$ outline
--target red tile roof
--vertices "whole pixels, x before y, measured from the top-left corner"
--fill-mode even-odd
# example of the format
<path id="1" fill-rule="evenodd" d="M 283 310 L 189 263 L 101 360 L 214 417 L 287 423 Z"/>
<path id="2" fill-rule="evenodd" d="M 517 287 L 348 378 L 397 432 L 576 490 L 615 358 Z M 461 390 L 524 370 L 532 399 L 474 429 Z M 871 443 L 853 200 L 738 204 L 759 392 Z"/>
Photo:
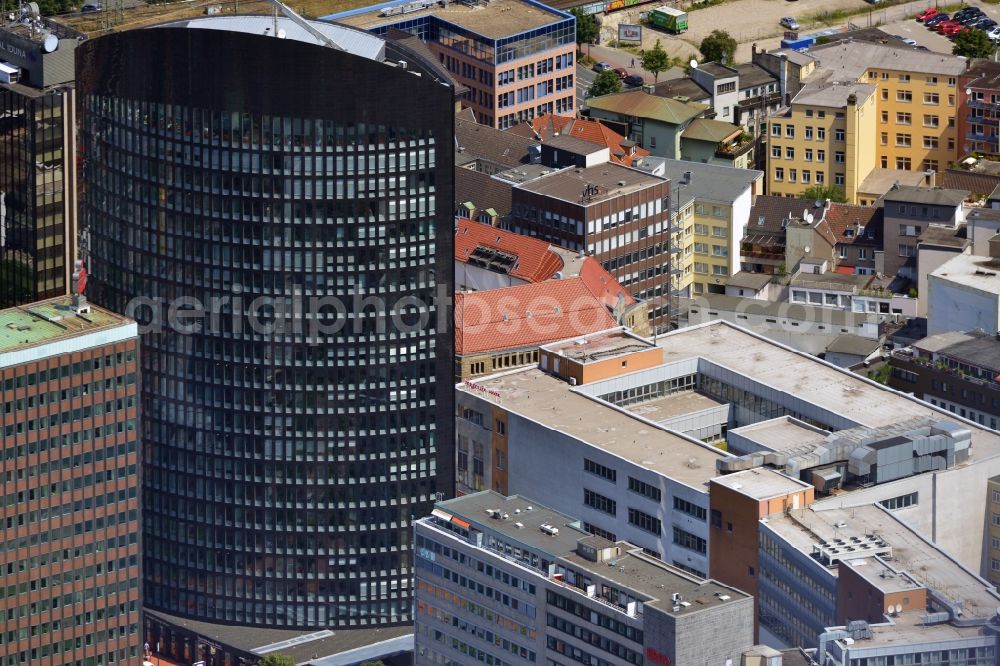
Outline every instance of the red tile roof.
<path id="1" fill-rule="evenodd" d="M 634 154 L 629 155 L 629 149 L 620 145 L 627 139 L 602 123 L 595 120 L 574 118 L 550 114 L 546 114 L 535 118 L 532 122 L 532 127 L 541 140 L 545 141 L 557 133 L 563 136 L 569 136 L 610 149 L 610 162 L 631 166 L 634 160 L 641 157 L 649 156 L 649 151 L 636 145 Z"/>
<path id="2" fill-rule="evenodd" d="M 831 203 L 825 215 L 825 219 L 836 238 L 836 242 L 850 244 L 860 241 L 865 242 L 868 237 L 864 235 L 859 237 L 857 233 L 858 226 L 868 227 L 881 218 L 882 209 L 876 207 L 853 205 L 837 203 Z M 871 245 L 875 242 L 874 237 L 866 242 Z M 849 229 L 854 231 L 850 235 L 845 234 Z"/>
<path id="3" fill-rule="evenodd" d="M 581 277 L 564 280 L 556 280 L 479 292 L 461 292 L 455 294 L 455 348 L 458 356 L 535 346 L 613 328 L 617 325 L 608 310 L 598 297 L 593 294 Z"/>
<path id="4" fill-rule="evenodd" d="M 456 221 L 455 252 L 455 259 L 464 263 L 477 247 L 482 246 L 503 251 L 516 256 L 517 261 L 511 275 L 530 282 L 541 282 L 547 280 L 564 267 L 563 260 L 558 254 L 550 249 L 549 243 L 541 240 L 507 231 L 485 224 L 458 217 Z"/>
<path id="5" fill-rule="evenodd" d="M 623 304 L 627 306 L 634 304 L 636 301 L 600 263 L 592 257 L 587 257 L 581 266 L 579 277 L 591 293 L 596 297 L 607 307 L 613 309 L 618 302 L 620 295 L 624 299 Z"/>

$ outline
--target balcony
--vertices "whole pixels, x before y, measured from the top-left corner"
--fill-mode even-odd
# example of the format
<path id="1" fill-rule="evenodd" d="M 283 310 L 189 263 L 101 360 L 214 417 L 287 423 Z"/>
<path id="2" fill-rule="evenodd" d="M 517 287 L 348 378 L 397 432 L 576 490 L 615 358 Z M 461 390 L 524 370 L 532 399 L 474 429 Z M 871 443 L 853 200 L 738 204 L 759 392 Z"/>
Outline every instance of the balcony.
<path id="1" fill-rule="evenodd" d="M 971 124 L 976 125 L 997 126 L 1000 122 L 1000 118 L 995 117 L 975 116 L 966 116 L 966 121 Z"/>
<path id="2" fill-rule="evenodd" d="M 965 136 L 966 139 L 979 142 L 996 144 L 1000 143 L 1000 137 L 997 135 L 991 135 L 974 132 L 968 132 Z"/>
<path id="3" fill-rule="evenodd" d="M 985 100 L 967 99 L 964 104 L 970 108 L 993 110 L 1000 110 L 1000 104 L 995 104 Z"/>
<path id="4" fill-rule="evenodd" d="M 732 142 L 720 142 L 715 152 L 715 156 L 722 159 L 734 159 L 746 154 L 752 150 L 755 142 L 753 136 L 747 133 L 745 133 Z"/>

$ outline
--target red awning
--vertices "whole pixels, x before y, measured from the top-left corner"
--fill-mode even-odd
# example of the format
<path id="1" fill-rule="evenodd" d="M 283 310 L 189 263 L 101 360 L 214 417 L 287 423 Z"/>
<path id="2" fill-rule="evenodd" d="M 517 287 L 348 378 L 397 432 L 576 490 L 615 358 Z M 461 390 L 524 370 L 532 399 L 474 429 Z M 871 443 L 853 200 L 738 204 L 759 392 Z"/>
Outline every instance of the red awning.
<path id="1" fill-rule="evenodd" d="M 853 275 L 855 271 L 854 266 L 849 266 L 841 265 L 837 267 L 835 272 L 840 274 Z"/>
<path id="2" fill-rule="evenodd" d="M 464 529 L 470 529 L 470 523 L 459 518 L 454 516 L 452 516 L 451 520 L 453 524 L 454 524 Z"/>

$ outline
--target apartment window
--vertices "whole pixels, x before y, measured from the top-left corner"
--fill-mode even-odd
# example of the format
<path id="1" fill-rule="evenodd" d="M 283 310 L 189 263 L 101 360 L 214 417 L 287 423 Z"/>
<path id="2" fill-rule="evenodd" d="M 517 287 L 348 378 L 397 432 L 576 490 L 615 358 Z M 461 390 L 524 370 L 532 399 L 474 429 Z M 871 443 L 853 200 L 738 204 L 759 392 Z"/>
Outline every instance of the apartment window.
<path id="1" fill-rule="evenodd" d="M 694 245 L 694 252 L 697 254 L 708 254 L 708 244 L 701 242 L 695 242 Z"/>
<path id="2" fill-rule="evenodd" d="M 949 77 L 948 82 L 948 86 L 952 87 L 956 86 L 957 82 L 956 78 L 952 77 Z"/>
<path id="3" fill-rule="evenodd" d="M 845 153 L 842 151 L 835 151 L 835 163 L 839 164 L 843 164 L 845 161 Z"/>
<path id="4" fill-rule="evenodd" d="M 728 270 L 726 266 L 712 265 L 712 271 L 713 275 L 720 276 L 728 276 Z"/>
<path id="5" fill-rule="evenodd" d="M 784 169 L 780 167 L 775 167 L 775 175 L 774 177 L 776 181 L 783 181 L 784 177 Z"/>
<path id="6" fill-rule="evenodd" d="M 955 148 L 955 140 L 952 136 L 952 138 L 948 138 L 947 143 L 947 149 L 950 150 L 954 150 Z"/>
<path id="7" fill-rule="evenodd" d="M 880 139 L 881 145 L 887 145 L 888 143 L 888 133 L 883 131 L 880 135 Z"/>
<path id="8" fill-rule="evenodd" d="M 1000 526 L 1000 514 L 996 513 L 992 513 L 992 524 L 995 526 Z"/>
<path id="9" fill-rule="evenodd" d="M 804 157 L 805 161 L 812 161 L 813 159 L 813 150 L 811 149 L 806 149 L 804 152 Z"/>
<path id="10" fill-rule="evenodd" d="M 797 170 L 795 169 L 789 169 L 788 181 L 792 183 L 796 182 L 797 178 Z"/>
<path id="11" fill-rule="evenodd" d="M 937 77 L 933 76 L 927 76 L 925 79 L 925 83 L 928 85 L 936 85 L 937 83 Z"/>
<path id="12" fill-rule="evenodd" d="M 736 90 L 736 82 L 728 82 L 720 84 L 717 89 L 718 93 L 730 93 Z"/>
<path id="13" fill-rule="evenodd" d="M 630 491 L 641 495 L 658 503 L 662 501 L 662 494 L 661 489 L 630 476 L 628 480 L 628 487 Z"/>
<path id="14" fill-rule="evenodd" d="M 781 137 L 781 126 L 778 124 L 771 124 L 771 135 L 775 137 Z"/>
<path id="15" fill-rule="evenodd" d="M 697 235 L 707 236 L 709 232 L 708 230 L 708 226 L 704 224 L 694 224 L 694 233 Z"/>
<path id="16" fill-rule="evenodd" d="M 881 80 L 887 80 L 889 79 L 889 75 L 888 72 L 881 72 L 880 75 Z"/>
<path id="17" fill-rule="evenodd" d="M 701 521 L 705 521 L 707 516 L 706 509 L 681 498 L 675 496 L 673 499 L 673 506 L 674 510 L 680 511 Z"/>
<path id="18" fill-rule="evenodd" d="M 590 490 L 585 488 L 584 491 L 584 504 L 590 507 L 611 515 L 616 515 L 616 501 Z"/>
<path id="19" fill-rule="evenodd" d="M 781 159 L 781 146 L 772 145 L 771 150 L 771 157 L 775 159 Z"/>
<path id="20" fill-rule="evenodd" d="M 712 251 L 713 256 L 718 257 L 728 257 L 728 249 L 726 246 L 714 245 L 712 247 L 713 253 Z"/>
<path id="21" fill-rule="evenodd" d="M 880 501 L 880 504 L 884 507 L 890 510 L 895 510 L 917 505 L 918 503 L 918 492 L 914 492 Z"/>
<path id="22" fill-rule="evenodd" d="M 935 115 L 925 114 L 923 117 L 923 124 L 925 127 L 936 128 L 940 127 L 939 120 L 939 116 Z"/>
<path id="23" fill-rule="evenodd" d="M 650 515 L 636 509 L 630 507 L 628 510 L 628 520 L 629 524 L 658 536 L 662 535 L 662 525 L 660 520 Z"/>
<path id="24" fill-rule="evenodd" d="M 600 477 L 612 483 L 616 483 L 616 470 L 605 466 L 589 459 L 584 459 L 584 470 L 589 473 Z"/>
<path id="25" fill-rule="evenodd" d="M 790 124 L 785 126 L 785 134 L 786 138 L 794 138 L 795 135 L 794 126 Z"/>
<path id="26" fill-rule="evenodd" d="M 822 141 L 824 141 L 826 132 L 825 128 L 819 127 L 816 131 L 817 136 L 817 140 Z"/>
<path id="27" fill-rule="evenodd" d="M 726 237 L 726 227 L 712 226 L 712 237 Z"/>
<path id="28" fill-rule="evenodd" d="M 880 158 L 880 164 L 881 168 L 885 169 L 888 168 L 888 156 L 884 155 L 883 154 Z"/>
<path id="29" fill-rule="evenodd" d="M 816 155 L 816 161 L 821 162 L 825 162 L 825 150 L 817 150 Z"/>
<path id="30" fill-rule="evenodd" d="M 911 135 L 906 133 L 897 133 L 895 136 L 895 145 L 899 147 L 910 147 L 912 144 Z"/>
<path id="31" fill-rule="evenodd" d="M 940 163 L 936 160 L 925 159 L 922 163 L 921 169 L 924 171 L 932 170 L 937 171 Z"/>
<path id="32" fill-rule="evenodd" d="M 835 129 L 835 141 L 840 142 L 845 142 L 845 131 L 841 129 Z"/>
<path id="33" fill-rule="evenodd" d="M 887 124 L 889 121 L 889 112 L 887 111 L 882 111 L 881 114 L 881 122 Z"/>
<path id="34" fill-rule="evenodd" d="M 834 173 L 834 183 L 839 186 L 843 186 L 845 182 L 845 177 L 843 173 Z"/>
<path id="35" fill-rule="evenodd" d="M 785 152 L 785 158 L 789 160 L 794 160 L 794 148 L 790 147 L 786 147 Z"/>
<path id="36" fill-rule="evenodd" d="M 703 554 L 707 553 L 706 540 L 679 528 L 673 527 L 673 543 L 684 548 Z"/>
<path id="37" fill-rule="evenodd" d="M 921 230 L 919 226 L 915 225 L 910 225 L 900 224 L 899 227 L 899 235 L 906 237 L 914 237 L 918 236 Z"/>
<path id="38" fill-rule="evenodd" d="M 694 262 L 694 272 L 698 274 L 708 274 L 708 264 L 701 262 Z"/>
<path id="39" fill-rule="evenodd" d="M 805 128 L 805 139 L 810 140 L 814 139 L 813 138 L 814 133 L 813 131 L 813 127 L 809 126 L 808 126 L 806 127 Z"/>
<path id="40" fill-rule="evenodd" d="M 899 256 L 904 257 L 911 257 L 915 256 L 914 249 L 914 245 L 902 244 L 898 244 L 898 252 Z"/>
<path id="41" fill-rule="evenodd" d="M 912 117 L 910 113 L 902 112 L 897 112 L 896 117 L 896 124 L 903 125 L 910 125 L 912 121 Z"/>
<path id="42" fill-rule="evenodd" d="M 816 171 L 815 174 L 815 183 L 820 184 L 824 183 L 825 179 L 825 175 L 823 171 Z"/>
<path id="43" fill-rule="evenodd" d="M 933 105 L 939 105 L 939 93 L 924 93 L 923 98 L 924 104 Z"/>
<path id="44" fill-rule="evenodd" d="M 896 169 L 905 170 L 911 170 L 911 159 L 907 157 L 896 157 Z"/>
<path id="45" fill-rule="evenodd" d="M 992 502 L 995 503 L 1000 504 L 1000 490 L 993 490 L 991 493 L 992 498 Z M 1000 546 L 996 547 L 1000 548 Z"/>
<path id="46" fill-rule="evenodd" d="M 896 98 L 898 102 L 912 102 L 912 91 L 904 90 L 898 90 L 896 94 Z"/>
<path id="47" fill-rule="evenodd" d="M 881 100 L 886 101 L 888 101 L 889 97 L 889 91 L 886 87 L 881 90 Z"/>
<path id="48" fill-rule="evenodd" d="M 867 253 L 868 255 L 867 248 L 863 247 L 858 247 L 858 259 L 862 260 L 866 260 L 868 258 Z"/>
<path id="49" fill-rule="evenodd" d="M 801 181 L 804 185 L 810 183 L 811 176 L 811 172 L 808 170 L 802 170 L 801 177 Z"/>
<path id="50" fill-rule="evenodd" d="M 910 80 L 910 75 L 906 74 L 899 74 L 898 79 L 901 82 L 909 82 Z"/>
<path id="51" fill-rule="evenodd" d="M 937 137 L 931 136 L 923 136 L 923 147 L 926 149 L 936 149 L 939 145 L 939 141 Z"/>
<path id="52" fill-rule="evenodd" d="M 612 542 L 617 542 L 617 535 L 614 533 L 600 528 L 589 523 L 584 522 L 583 525 L 584 531 L 603 538 Z"/>

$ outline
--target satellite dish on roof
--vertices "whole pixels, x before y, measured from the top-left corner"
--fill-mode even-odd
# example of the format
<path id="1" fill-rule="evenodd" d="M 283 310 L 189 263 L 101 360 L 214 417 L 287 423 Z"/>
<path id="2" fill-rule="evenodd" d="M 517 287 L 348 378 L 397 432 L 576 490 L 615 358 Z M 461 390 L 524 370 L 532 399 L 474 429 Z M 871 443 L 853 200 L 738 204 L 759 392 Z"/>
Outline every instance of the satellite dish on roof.
<path id="1" fill-rule="evenodd" d="M 285 39 L 287 34 L 285 30 L 280 28 L 277 32 L 277 37 L 280 39 Z"/>
<path id="2" fill-rule="evenodd" d="M 967 96 L 972 94 L 971 88 L 966 88 L 965 91 L 965 93 Z"/>
<path id="3" fill-rule="evenodd" d="M 900 604 L 896 604 L 895 607 L 895 611 L 897 614 L 901 612 L 903 609 L 902 605 Z"/>
<path id="4" fill-rule="evenodd" d="M 698 63 L 696 59 L 691 59 L 693 60 L 690 60 L 689 64 L 692 69 L 697 69 L 698 65 Z"/>
<path id="5" fill-rule="evenodd" d="M 43 42 L 43 50 L 48 53 L 55 51 L 58 47 L 59 40 L 57 36 L 51 33 L 46 35 Z"/>

